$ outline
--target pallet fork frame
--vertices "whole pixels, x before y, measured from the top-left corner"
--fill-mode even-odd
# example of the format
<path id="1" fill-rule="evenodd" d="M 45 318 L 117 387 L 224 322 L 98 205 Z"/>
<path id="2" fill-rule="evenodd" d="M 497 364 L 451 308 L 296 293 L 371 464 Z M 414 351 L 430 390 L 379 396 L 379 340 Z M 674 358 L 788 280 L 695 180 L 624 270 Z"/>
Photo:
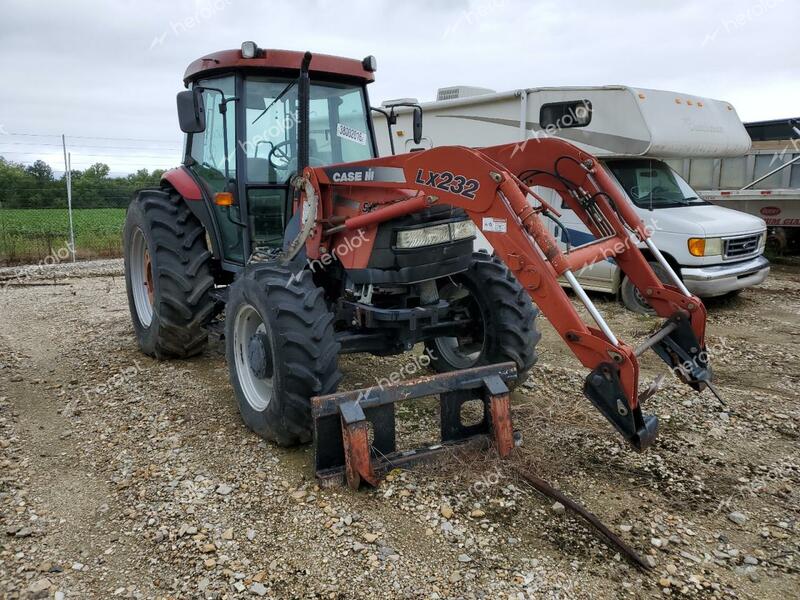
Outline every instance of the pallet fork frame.
<path id="1" fill-rule="evenodd" d="M 507 457 L 521 438 L 513 431 L 510 410 L 510 392 L 507 384 L 517 379 L 516 366 L 510 362 L 424 377 L 401 383 L 344 392 L 311 398 L 314 430 L 315 472 L 322 486 L 340 485 L 345 482 L 352 489 L 358 489 L 362 482 L 376 487 L 382 474 L 393 468 L 431 458 L 454 446 L 469 443 L 493 443 L 500 457 Z M 435 395 L 439 396 L 441 441 L 437 444 L 406 451 L 398 451 L 396 446 L 395 403 L 417 400 Z M 474 400 L 483 401 L 483 416 L 480 422 L 465 426 L 461 418 L 461 409 L 465 403 Z M 370 426 L 375 437 L 370 441 Z"/>

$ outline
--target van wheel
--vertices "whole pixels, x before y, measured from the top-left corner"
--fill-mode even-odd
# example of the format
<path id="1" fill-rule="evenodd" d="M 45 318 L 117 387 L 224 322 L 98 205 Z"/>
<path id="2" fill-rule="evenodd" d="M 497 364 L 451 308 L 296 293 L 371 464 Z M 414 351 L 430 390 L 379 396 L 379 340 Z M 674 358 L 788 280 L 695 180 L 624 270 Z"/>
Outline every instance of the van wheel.
<path id="1" fill-rule="evenodd" d="M 655 312 L 646 301 L 644 296 L 634 285 L 627 275 L 624 276 L 620 289 L 620 293 L 622 301 L 625 307 L 634 312 L 642 314 L 655 314 Z M 672 284 L 670 276 L 661 264 L 657 262 L 651 261 L 648 263 L 661 282 L 668 284 Z"/>

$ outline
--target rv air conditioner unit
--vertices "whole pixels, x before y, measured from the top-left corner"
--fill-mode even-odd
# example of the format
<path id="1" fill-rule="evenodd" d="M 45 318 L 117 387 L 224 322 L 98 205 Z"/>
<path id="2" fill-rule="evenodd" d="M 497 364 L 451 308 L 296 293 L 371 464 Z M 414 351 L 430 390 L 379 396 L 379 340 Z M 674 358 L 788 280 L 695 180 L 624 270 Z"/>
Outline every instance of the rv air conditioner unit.
<path id="1" fill-rule="evenodd" d="M 453 86 L 451 87 L 439 88 L 437 92 L 437 101 L 451 100 L 476 96 L 495 93 L 495 90 L 480 87 L 468 86 Z"/>

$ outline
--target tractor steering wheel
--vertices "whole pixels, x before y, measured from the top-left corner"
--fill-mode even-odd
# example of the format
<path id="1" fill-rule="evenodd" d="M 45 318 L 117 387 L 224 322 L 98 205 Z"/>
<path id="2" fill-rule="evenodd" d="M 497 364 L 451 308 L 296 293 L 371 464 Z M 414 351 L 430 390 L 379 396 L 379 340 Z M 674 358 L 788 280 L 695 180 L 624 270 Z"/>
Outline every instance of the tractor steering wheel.
<path id="1" fill-rule="evenodd" d="M 268 159 L 270 164 L 277 170 L 284 170 L 292 171 L 296 169 L 297 162 L 297 158 L 292 155 L 292 150 L 291 141 L 286 140 L 277 144 L 269 152 Z M 309 160 L 309 166 L 325 166 L 325 163 L 320 159 L 310 155 Z"/>
<path id="2" fill-rule="evenodd" d="M 288 168 L 293 159 L 292 153 L 291 141 L 287 140 L 274 145 L 271 149 L 268 155 L 268 160 L 272 167 L 278 170 L 284 170 Z"/>

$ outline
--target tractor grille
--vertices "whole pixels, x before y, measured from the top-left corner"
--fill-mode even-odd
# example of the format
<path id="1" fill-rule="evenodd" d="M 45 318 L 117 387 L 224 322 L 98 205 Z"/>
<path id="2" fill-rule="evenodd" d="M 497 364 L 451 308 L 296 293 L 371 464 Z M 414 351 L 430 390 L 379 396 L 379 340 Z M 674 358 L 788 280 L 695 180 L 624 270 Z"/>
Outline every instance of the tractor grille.
<path id="1" fill-rule="evenodd" d="M 725 259 L 744 258 L 757 254 L 759 249 L 761 234 L 740 237 L 723 239 L 724 248 L 723 250 Z"/>

